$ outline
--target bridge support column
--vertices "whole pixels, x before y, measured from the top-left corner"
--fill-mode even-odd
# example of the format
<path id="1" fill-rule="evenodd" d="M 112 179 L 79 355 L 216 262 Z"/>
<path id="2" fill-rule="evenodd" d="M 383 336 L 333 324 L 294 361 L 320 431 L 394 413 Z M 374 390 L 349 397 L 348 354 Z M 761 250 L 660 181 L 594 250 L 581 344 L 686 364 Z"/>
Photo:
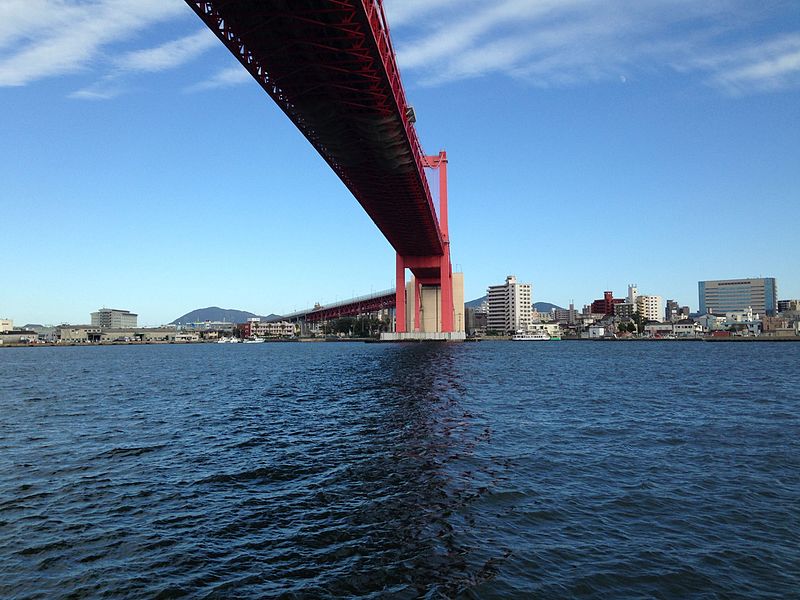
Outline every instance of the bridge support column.
<path id="1" fill-rule="evenodd" d="M 405 265 L 403 257 L 398 253 L 396 257 L 396 293 L 395 322 L 395 333 L 406 333 L 406 316 L 405 273 Z"/>
<path id="2" fill-rule="evenodd" d="M 440 269 L 441 292 L 440 296 L 441 300 L 441 332 L 452 332 L 454 327 L 453 318 L 454 313 L 453 302 L 452 270 L 448 252 L 441 258 Z"/>
<path id="3" fill-rule="evenodd" d="M 441 289 L 441 332 L 450 332 L 454 331 L 454 318 L 452 268 L 450 260 L 450 252 L 448 212 L 447 169 L 448 161 L 446 151 L 440 151 L 437 156 L 425 156 L 427 168 L 437 168 L 439 172 L 439 224 L 444 246 L 444 252 L 439 265 L 439 273 Z"/>
<path id="4" fill-rule="evenodd" d="M 415 277 L 414 280 L 414 331 L 417 332 L 421 331 L 421 284 Z"/>

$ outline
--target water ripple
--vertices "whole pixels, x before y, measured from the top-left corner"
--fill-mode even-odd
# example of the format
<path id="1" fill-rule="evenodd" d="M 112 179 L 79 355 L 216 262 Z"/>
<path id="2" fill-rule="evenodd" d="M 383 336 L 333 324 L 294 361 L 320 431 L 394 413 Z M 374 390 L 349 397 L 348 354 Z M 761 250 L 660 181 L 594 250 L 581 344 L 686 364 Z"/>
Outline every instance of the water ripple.
<path id="1" fill-rule="evenodd" d="M 517 344 L 500 342 L 458 345 L 271 344 L 246 346 L 171 346 L 3 350 L 0 355 L 0 597 L 5 598 L 336 598 L 736 598 L 789 598 L 800 588 L 800 374 L 796 368 L 800 344 Z"/>

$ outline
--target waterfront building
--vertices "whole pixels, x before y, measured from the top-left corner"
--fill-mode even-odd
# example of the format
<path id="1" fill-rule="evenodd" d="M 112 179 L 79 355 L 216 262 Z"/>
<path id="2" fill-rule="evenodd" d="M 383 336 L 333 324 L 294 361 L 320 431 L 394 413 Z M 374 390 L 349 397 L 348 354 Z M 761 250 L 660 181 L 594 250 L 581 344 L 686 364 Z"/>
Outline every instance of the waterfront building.
<path id="1" fill-rule="evenodd" d="M 591 325 L 588 329 L 588 335 L 586 336 L 590 339 L 597 339 L 605 337 L 605 331 L 606 331 L 604 326 L 595 325 Z"/>
<path id="2" fill-rule="evenodd" d="M 0 333 L 13 330 L 13 320 L 6 318 L 0 318 Z"/>
<path id="3" fill-rule="evenodd" d="M 468 336 L 475 335 L 476 328 L 475 323 L 475 312 L 476 312 L 474 307 L 470 307 L 465 304 L 464 310 L 465 318 L 465 331 Z"/>
<path id="4" fill-rule="evenodd" d="M 548 322 L 546 323 L 532 323 L 529 327 L 529 332 L 542 332 L 547 334 L 551 337 L 561 337 L 561 327 L 558 323 L 552 322 Z"/>
<path id="5" fill-rule="evenodd" d="M 636 311 L 636 304 L 629 302 L 622 302 L 620 303 L 614 304 L 614 316 L 620 319 L 626 320 L 627 319 L 632 319 L 634 314 Z"/>
<path id="6" fill-rule="evenodd" d="M 776 278 L 753 278 L 749 279 L 717 280 L 698 281 L 699 303 L 699 314 L 711 313 L 718 314 L 726 314 L 732 312 L 740 312 L 750 308 L 757 313 L 774 316 L 778 308 Z"/>
<path id="7" fill-rule="evenodd" d="M 167 326 L 152 328 L 103 328 L 92 325 L 65 325 L 56 327 L 55 342 L 60 343 L 80 344 L 85 343 L 134 342 L 174 341 L 177 330 L 175 326 Z"/>
<path id="8" fill-rule="evenodd" d="M 250 318 L 247 322 L 237 326 L 240 332 L 241 337 L 245 338 L 256 337 L 271 337 L 275 338 L 282 337 L 291 337 L 295 335 L 296 331 L 294 323 L 286 321 L 262 321 L 258 318 Z"/>
<path id="9" fill-rule="evenodd" d="M 653 295 L 638 295 L 636 299 L 636 310 L 639 314 L 644 322 L 651 321 L 655 321 L 659 322 L 664 313 L 662 297 Z"/>
<path id="10" fill-rule="evenodd" d="M 644 333 L 649 337 L 667 337 L 673 335 L 673 324 L 671 323 L 652 322 L 645 325 L 644 328 Z M 642 296 L 638 297 L 642 299 Z"/>
<path id="11" fill-rule="evenodd" d="M 794 322 L 792 319 L 782 316 L 772 317 L 766 316 L 762 317 L 762 334 L 774 337 L 793 337 L 796 335 L 797 325 L 800 321 Z"/>
<path id="12" fill-rule="evenodd" d="M 696 337 L 703 334 L 703 326 L 691 319 L 682 319 L 672 323 L 673 334 L 678 337 Z"/>
<path id="13" fill-rule="evenodd" d="M 33 331 L 21 329 L 23 330 L 12 330 L 0 331 L 0 345 L 5 344 L 23 344 L 34 343 L 38 341 L 38 335 Z"/>
<path id="14" fill-rule="evenodd" d="M 124 328 L 136 328 L 138 315 L 126 310 L 102 308 L 91 314 L 91 323 L 92 327 L 121 329 Z"/>
<path id="15" fill-rule="evenodd" d="M 176 333 L 173 341 L 178 342 L 186 343 L 190 343 L 199 342 L 201 339 L 199 334 L 194 332 L 183 332 L 179 333 Z"/>
<path id="16" fill-rule="evenodd" d="M 479 307 L 473 308 L 465 306 L 466 330 L 467 335 L 476 336 L 484 335 L 486 333 L 488 310 L 484 312 Z"/>
<path id="17" fill-rule="evenodd" d="M 745 331 L 753 335 L 757 335 L 761 333 L 762 329 L 762 322 L 758 313 L 754 312 L 752 308 L 748 307 L 745 311 L 731 311 L 727 313 L 724 323 L 724 328 L 729 330 L 742 332 Z"/>
<path id="18" fill-rule="evenodd" d="M 708 314 L 697 317 L 696 322 L 700 324 L 705 331 L 714 331 L 723 330 L 725 327 L 725 317 L 720 315 Z"/>
<path id="19" fill-rule="evenodd" d="M 58 342 L 63 343 L 80 343 L 99 342 L 102 332 L 101 328 L 86 324 L 87 325 L 62 325 L 57 327 L 57 333 L 56 337 Z"/>
<path id="20" fill-rule="evenodd" d="M 487 330 L 505 333 L 513 333 L 519 330 L 527 330 L 531 322 L 532 286 L 528 283 L 519 283 L 514 275 L 509 275 L 504 284 L 487 287 L 487 292 L 489 309 L 487 321 Z"/>
<path id="21" fill-rule="evenodd" d="M 50 325 L 47 326 L 39 324 L 28 324 L 24 326 L 24 330 L 34 331 L 37 335 L 39 342 L 53 342 L 57 341 L 57 327 Z"/>

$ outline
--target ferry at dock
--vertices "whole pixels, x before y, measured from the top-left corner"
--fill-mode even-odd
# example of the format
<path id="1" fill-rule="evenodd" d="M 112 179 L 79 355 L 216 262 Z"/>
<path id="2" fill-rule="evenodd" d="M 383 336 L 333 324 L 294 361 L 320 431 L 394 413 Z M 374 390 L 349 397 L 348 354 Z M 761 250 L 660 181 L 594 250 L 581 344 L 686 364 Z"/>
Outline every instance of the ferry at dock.
<path id="1" fill-rule="evenodd" d="M 512 338 L 513 341 L 548 341 L 552 338 L 550 335 L 543 331 L 527 332 L 523 332 L 519 331 Z"/>

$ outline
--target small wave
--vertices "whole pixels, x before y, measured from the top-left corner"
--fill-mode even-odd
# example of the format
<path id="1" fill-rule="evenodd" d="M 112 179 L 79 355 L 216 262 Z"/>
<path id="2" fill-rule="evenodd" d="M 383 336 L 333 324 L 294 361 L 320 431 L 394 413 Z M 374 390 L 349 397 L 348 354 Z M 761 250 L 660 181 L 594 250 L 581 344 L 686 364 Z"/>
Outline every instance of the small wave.
<path id="1" fill-rule="evenodd" d="M 166 448 L 167 444 L 139 447 L 116 447 L 110 450 L 101 453 L 96 456 L 96 458 L 112 458 L 137 457 L 150 452 L 154 452 Z"/>
<path id="2" fill-rule="evenodd" d="M 274 467 L 263 467 L 232 473 L 220 473 L 211 475 L 203 478 L 194 483 L 199 484 L 228 483 L 237 483 L 260 482 L 266 483 L 276 481 L 288 481 L 305 477 L 309 475 L 315 474 L 317 470 L 309 468 L 308 465 L 283 465 Z"/>

